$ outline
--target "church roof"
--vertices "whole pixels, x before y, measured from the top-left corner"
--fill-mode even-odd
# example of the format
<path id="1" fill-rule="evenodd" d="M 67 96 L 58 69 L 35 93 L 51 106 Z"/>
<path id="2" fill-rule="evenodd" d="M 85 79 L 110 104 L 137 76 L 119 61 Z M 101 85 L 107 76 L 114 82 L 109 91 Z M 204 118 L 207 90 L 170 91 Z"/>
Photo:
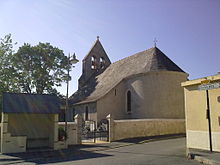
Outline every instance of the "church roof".
<path id="1" fill-rule="evenodd" d="M 154 47 L 147 50 L 140 52 L 128 57 L 113 63 L 106 69 L 103 73 L 96 77 L 97 78 L 96 82 L 97 84 L 93 92 L 87 97 L 82 99 L 81 102 L 76 103 L 76 104 L 80 104 L 89 102 L 93 102 L 104 96 L 106 94 L 120 82 L 125 78 L 129 77 L 130 76 L 142 73 L 144 73 L 152 71 L 168 71 L 185 72 L 173 62 L 161 51 L 156 47 Z"/>

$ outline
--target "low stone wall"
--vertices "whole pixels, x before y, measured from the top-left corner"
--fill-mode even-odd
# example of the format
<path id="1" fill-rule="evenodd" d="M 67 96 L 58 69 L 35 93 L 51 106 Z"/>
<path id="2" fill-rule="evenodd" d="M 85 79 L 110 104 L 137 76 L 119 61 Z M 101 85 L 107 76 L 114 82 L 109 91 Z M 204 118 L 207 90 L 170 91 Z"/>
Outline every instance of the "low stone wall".
<path id="1" fill-rule="evenodd" d="M 77 115 L 76 114 L 75 121 L 76 122 L 67 122 L 67 145 L 72 145 L 81 144 L 81 138 L 82 120 L 81 116 Z M 65 131 L 65 122 L 59 122 L 58 125 L 58 127 L 62 127 Z"/>
<path id="2" fill-rule="evenodd" d="M 77 124 L 73 122 L 68 122 L 67 125 L 67 144 L 70 145 L 78 144 L 77 141 Z M 65 122 L 60 122 L 59 121 L 58 126 L 63 128 L 65 131 Z"/>
<path id="3" fill-rule="evenodd" d="M 141 137 L 153 136 L 175 134 L 184 134 L 185 132 L 185 119 L 135 119 L 131 120 L 110 120 L 110 141 L 132 138 Z"/>
<path id="4" fill-rule="evenodd" d="M 3 136 L 4 136 L 2 140 L 2 148 L 1 152 L 4 153 L 10 153 L 25 152 L 26 150 L 26 143 L 27 137 L 25 136 L 11 136 L 11 134 L 9 133 L 4 133 Z"/>
<path id="5" fill-rule="evenodd" d="M 0 152 L 3 153 L 8 153 L 25 152 L 26 150 L 26 141 L 27 137 L 25 136 L 11 136 L 11 135 L 8 131 L 8 115 L 6 114 L 5 113 L 2 117 L 2 121 L 1 125 L 0 134 L 1 138 L 0 139 Z"/>

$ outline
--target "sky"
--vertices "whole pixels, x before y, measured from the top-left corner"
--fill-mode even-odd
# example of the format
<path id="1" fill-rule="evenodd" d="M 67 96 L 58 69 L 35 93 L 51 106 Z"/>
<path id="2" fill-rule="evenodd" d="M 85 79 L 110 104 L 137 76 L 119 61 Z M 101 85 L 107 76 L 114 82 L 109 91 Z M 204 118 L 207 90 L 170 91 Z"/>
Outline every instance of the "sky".
<path id="1" fill-rule="evenodd" d="M 0 0 L 0 39 L 11 32 L 13 41 L 18 43 L 15 48 L 16 50 L 25 43 L 29 43 L 34 46 L 40 42 L 48 42 L 64 51 L 65 55 L 71 54 L 75 52 L 77 57 L 80 61 L 71 72 L 72 79 L 70 83 L 70 95 L 74 93 L 78 87 L 78 79 L 82 72 L 82 60 L 88 52 L 98 36 L 100 36 L 100 40 L 111 61 L 114 62 L 136 53 L 150 48 L 154 46 L 154 38 L 158 39 L 157 47 L 163 52 L 182 69 L 189 74 L 189 79 L 194 79 L 216 74 L 220 71 L 220 0 Z M 63 94 L 66 95 L 66 84 L 64 83 L 57 90 Z"/>

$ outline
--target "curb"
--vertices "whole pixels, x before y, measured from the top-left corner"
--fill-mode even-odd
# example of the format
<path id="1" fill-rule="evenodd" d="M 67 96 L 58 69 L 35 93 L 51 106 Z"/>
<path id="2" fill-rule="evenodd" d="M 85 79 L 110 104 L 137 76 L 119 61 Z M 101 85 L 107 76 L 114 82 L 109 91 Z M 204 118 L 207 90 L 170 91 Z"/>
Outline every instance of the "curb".
<path id="1" fill-rule="evenodd" d="M 146 140 L 144 140 L 136 144 L 140 144 L 152 142 L 156 141 L 165 140 L 173 139 L 185 137 L 185 135 L 177 135 L 175 136 L 169 136 L 165 137 L 153 138 Z"/>
<path id="2" fill-rule="evenodd" d="M 216 161 L 202 156 L 198 156 L 198 155 L 192 153 L 188 153 L 187 158 L 190 159 L 194 160 L 200 163 L 207 165 L 220 165 L 220 162 L 216 162 Z"/>
<path id="3" fill-rule="evenodd" d="M 124 144 L 112 146 L 109 146 L 101 148 L 98 147 L 94 149 L 88 150 L 91 151 L 105 151 L 117 148 L 126 147 L 127 146 L 134 145 L 134 143 L 130 143 L 128 144 Z M 98 149 L 97 150 L 97 148 L 98 148 Z"/>

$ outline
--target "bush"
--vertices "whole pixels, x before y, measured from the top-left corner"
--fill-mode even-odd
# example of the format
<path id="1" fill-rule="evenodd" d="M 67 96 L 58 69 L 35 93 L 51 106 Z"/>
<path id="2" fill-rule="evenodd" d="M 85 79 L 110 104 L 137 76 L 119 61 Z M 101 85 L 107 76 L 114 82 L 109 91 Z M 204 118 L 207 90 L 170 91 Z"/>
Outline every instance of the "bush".
<path id="1" fill-rule="evenodd" d="M 59 127 L 58 130 L 58 140 L 60 141 L 64 141 L 65 139 L 66 137 L 67 139 L 67 135 L 63 127 Z"/>

